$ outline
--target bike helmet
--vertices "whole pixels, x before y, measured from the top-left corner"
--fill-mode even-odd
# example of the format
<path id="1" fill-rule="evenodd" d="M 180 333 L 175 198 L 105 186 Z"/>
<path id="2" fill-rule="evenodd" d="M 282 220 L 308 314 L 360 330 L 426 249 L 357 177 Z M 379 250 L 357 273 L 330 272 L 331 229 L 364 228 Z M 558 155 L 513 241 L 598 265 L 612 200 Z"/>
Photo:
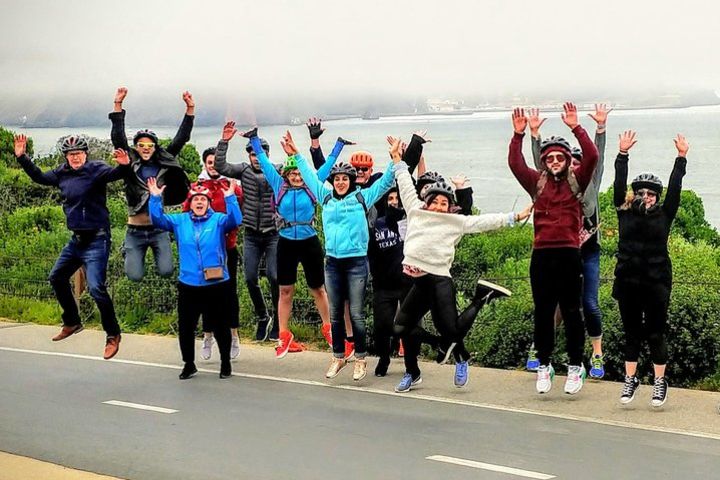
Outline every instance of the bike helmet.
<path id="1" fill-rule="evenodd" d="M 200 183 L 195 183 L 197 184 L 193 185 L 188 194 L 188 199 L 190 200 L 194 197 L 199 195 L 203 195 L 210 201 L 211 199 L 210 194 L 210 190 L 206 187 Z"/>
<path id="2" fill-rule="evenodd" d="M 442 195 L 446 196 L 451 204 L 454 203 L 454 193 L 452 187 L 443 181 L 437 181 L 424 189 L 423 194 L 423 200 L 427 202 L 433 195 Z"/>
<path id="3" fill-rule="evenodd" d="M 332 180 L 333 177 L 338 174 L 346 174 L 353 182 L 357 177 L 357 172 L 355 168 L 351 165 L 347 163 L 343 162 L 339 162 L 332 167 L 329 174 L 329 178 Z"/>
<path id="4" fill-rule="evenodd" d="M 89 146 L 87 139 L 78 135 L 73 135 L 66 137 L 62 140 L 60 148 L 62 154 L 66 154 L 71 151 L 81 151 L 88 152 Z"/>
<path id="5" fill-rule="evenodd" d="M 350 163 L 353 167 L 357 168 L 361 167 L 366 168 L 372 168 L 374 164 L 372 155 L 368 152 L 364 151 L 358 151 L 353 153 L 350 157 Z"/>
<path id="6" fill-rule="evenodd" d="M 582 160 L 582 155 L 583 157 L 582 151 L 581 149 L 577 147 L 573 147 L 571 150 L 571 156 L 577 160 L 580 161 Z"/>
<path id="7" fill-rule="evenodd" d="M 263 138 L 260 138 L 261 148 L 265 151 L 268 156 L 270 152 L 270 146 L 268 142 Z M 252 145 L 250 141 L 246 144 L 246 152 L 248 153 L 252 153 L 253 151 Z"/>
<path id="8" fill-rule="evenodd" d="M 286 161 L 282 167 L 282 174 L 284 175 L 293 170 L 299 169 L 298 168 L 297 159 L 293 156 L 289 157 L 288 157 Z"/>
<path id="9" fill-rule="evenodd" d="M 662 182 L 659 177 L 651 173 L 641 173 L 633 179 L 632 184 L 632 188 L 634 192 L 644 188 L 648 189 L 657 193 L 658 197 L 660 196 L 663 190 L 663 186 Z"/>
<path id="10" fill-rule="evenodd" d="M 133 138 L 133 144 L 137 144 L 138 140 L 143 137 L 151 139 L 153 143 L 157 146 L 159 142 L 156 134 L 152 131 L 148 129 L 144 129 L 137 131 Z"/>

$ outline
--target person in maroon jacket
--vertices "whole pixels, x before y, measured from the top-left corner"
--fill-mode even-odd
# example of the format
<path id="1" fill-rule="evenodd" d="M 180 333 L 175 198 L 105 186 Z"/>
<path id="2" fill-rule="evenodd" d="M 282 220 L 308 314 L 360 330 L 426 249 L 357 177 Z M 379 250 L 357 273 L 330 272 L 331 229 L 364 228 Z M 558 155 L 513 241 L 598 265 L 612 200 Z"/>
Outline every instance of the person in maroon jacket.
<path id="1" fill-rule="evenodd" d="M 522 144 L 528 120 L 523 109 L 515 108 L 512 117 L 514 134 L 509 147 L 509 166 L 515 177 L 534 200 L 534 238 L 530 269 L 531 284 L 535 311 L 534 341 L 540 363 L 536 385 L 538 393 L 550 392 L 554 375 L 551 359 L 555 341 L 554 311 L 558 303 L 564 319 L 569 364 L 565 392 L 574 395 L 582 389 L 586 373 L 583 363 L 584 328 L 580 310 L 582 286 L 582 271 L 579 234 L 582 224 L 582 209 L 580 200 L 591 179 L 599 157 L 597 148 L 578 121 L 577 108 L 571 103 L 565 103 L 562 119 L 575 136 L 582 150 L 583 162 L 576 167 L 572 165 L 571 146 L 562 137 L 550 137 L 541 143 L 542 170 L 536 170 L 528 167 L 522 153 Z"/>
<path id="2" fill-rule="evenodd" d="M 231 359 L 238 358 L 240 346 L 238 333 L 239 323 L 239 300 L 237 294 L 237 272 L 239 261 L 239 256 L 237 245 L 238 227 L 226 234 L 227 265 L 230 278 L 230 290 L 236 293 L 228 301 L 232 338 L 230 354 Z M 226 177 L 222 177 L 215 168 L 215 147 L 210 147 L 203 152 L 202 157 L 204 167 L 196 182 L 191 185 L 192 190 L 200 184 L 209 190 L 212 210 L 222 213 L 226 213 L 224 190 L 228 188 L 230 182 Z M 204 360 L 210 360 L 214 338 L 213 331 L 205 329 L 205 324 L 203 321 L 203 329 L 204 335 L 201 356 Z M 236 184 L 235 191 L 239 204 L 242 205 L 243 195 L 241 187 Z M 183 212 L 190 211 L 190 199 L 186 199 L 182 206 Z"/>

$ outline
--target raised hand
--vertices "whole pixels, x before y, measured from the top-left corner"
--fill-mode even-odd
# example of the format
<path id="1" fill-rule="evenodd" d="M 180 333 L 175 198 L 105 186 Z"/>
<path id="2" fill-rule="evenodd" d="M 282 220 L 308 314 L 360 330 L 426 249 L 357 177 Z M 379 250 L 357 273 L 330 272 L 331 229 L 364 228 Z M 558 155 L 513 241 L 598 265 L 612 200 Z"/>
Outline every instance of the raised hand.
<path id="1" fill-rule="evenodd" d="M 309 130 L 311 140 L 316 140 L 322 135 L 325 130 L 321 125 L 321 119 L 316 117 L 312 117 L 307 120 L 306 124 Z"/>
<path id="2" fill-rule="evenodd" d="M 348 140 L 345 139 L 341 137 L 338 137 L 337 140 L 339 142 L 346 146 L 349 145 L 356 145 L 356 142 L 355 142 Z"/>
<path id="3" fill-rule="evenodd" d="M 689 144 L 686 139 L 682 134 L 678 134 L 674 141 L 676 147 L 678 152 L 678 157 L 686 157 L 687 153 L 689 149 Z"/>
<path id="4" fill-rule="evenodd" d="M 419 137 L 423 140 L 423 143 L 431 143 L 432 141 L 431 139 L 427 138 L 427 130 L 420 130 L 413 132 L 413 134 Z"/>
<path id="5" fill-rule="evenodd" d="M 467 178 L 464 174 L 459 174 L 450 178 L 451 181 L 454 185 L 456 190 L 461 189 L 466 185 L 468 179 Z"/>
<path id="6" fill-rule="evenodd" d="M 281 145 L 283 149 L 288 156 L 294 155 L 298 153 L 298 150 L 290 133 L 288 129 L 283 137 L 281 141 Z"/>
<path id="7" fill-rule="evenodd" d="M 255 136 L 258 136 L 258 127 L 256 126 L 248 131 L 242 132 L 239 134 L 244 137 L 249 139 Z"/>
<path id="8" fill-rule="evenodd" d="M 186 91 L 182 93 L 182 98 L 188 109 L 189 108 L 194 108 L 195 106 L 194 100 L 191 93 L 188 91 Z"/>
<path id="9" fill-rule="evenodd" d="M 630 130 L 626 130 L 619 136 L 620 138 L 619 145 L 619 149 L 621 153 L 627 154 L 630 149 L 637 143 L 636 136 L 636 132 Z"/>
<path id="10" fill-rule="evenodd" d="M 561 115 L 563 121 L 571 130 L 578 126 L 579 122 L 577 112 L 577 108 L 574 104 L 570 102 L 566 102 L 563 106 L 564 111 Z"/>
<path id="11" fill-rule="evenodd" d="M 122 104 L 129 90 L 125 87 L 119 87 L 116 92 L 114 100 L 114 103 L 118 104 Z"/>
<path id="12" fill-rule="evenodd" d="M 539 130 L 542 125 L 546 120 L 546 118 L 540 118 L 540 112 L 538 108 L 529 108 L 528 120 L 529 128 L 530 126 L 531 135 L 535 137 L 538 136 Z"/>
<path id="13" fill-rule="evenodd" d="M 595 114 L 591 113 L 587 115 L 590 117 L 597 123 L 598 127 L 604 127 L 606 123 L 608 115 L 613 109 L 608 107 L 604 102 L 599 104 L 595 104 Z"/>
<path id="14" fill-rule="evenodd" d="M 125 165 L 123 166 L 129 165 L 130 161 L 128 154 L 125 150 L 121 149 L 115 149 L 113 152 L 113 156 L 116 162 L 120 165 Z"/>
<path id="15" fill-rule="evenodd" d="M 166 187 L 166 185 L 161 186 L 163 187 L 158 187 L 156 178 L 152 177 L 150 177 L 147 181 L 147 186 L 150 193 L 152 195 L 161 196 Z"/>
<path id="16" fill-rule="evenodd" d="M 402 159 L 400 150 L 401 148 L 401 138 L 395 138 L 389 149 L 390 155 L 394 163 L 399 163 Z"/>
<path id="17" fill-rule="evenodd" d="M 27 138 L 25 134 L 14 135 L 14 151 L 16 158 L 26 154 L 27 142 Z"/>
<path id="18" fill-rule="evenodd" d="M 514 132 L 518 134 L 523 134 L 528 124 L 528 119 L 525 115 L 524 108 L 514 108 L 512 116 L 512 121 Z"/>
<path id="19" fill-rule="evenodd" d="M 235 121 L 229 121 L 224 125 L 222 133 L 222 137 L 221 137 L 223 141 L 230 141 L 237 132 L 238 131 L 235 127 Z"/>
<path id="20" fill-rule="evenodd" d="M 386 135 L 386 140 L 391 147 L 393 144 L 397 139 L 396 137 L 389 135 L 387 137 Z"/>
<path id="21" fill-rule="evenodd" d="M 235 191 L 237 183 L 235 179 L 229 179 L 227 188 L 223 188 L 223 191 L 224 197 L 229 197 L 235 194 Z"/>

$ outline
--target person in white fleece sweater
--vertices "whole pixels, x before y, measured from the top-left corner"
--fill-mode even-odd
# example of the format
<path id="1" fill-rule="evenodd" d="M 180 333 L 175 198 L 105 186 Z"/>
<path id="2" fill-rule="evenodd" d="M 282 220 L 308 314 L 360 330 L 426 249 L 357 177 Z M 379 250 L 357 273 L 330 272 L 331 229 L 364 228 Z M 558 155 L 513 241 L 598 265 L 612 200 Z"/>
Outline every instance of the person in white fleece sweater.
<path id="1" fill-rule="evenodd" d="M 401 198 L 407 214 L 407 231 L 404 247 L 403 271 L 413 279 L 413 286 L 403 302 L 395 319 L 394 332 L 402 337 L 405 346 L 406 374 L 396 388 L 396 392 L 405 392 L 422 381 L 417 362 L 412 361 L 419 351 L 419 345 L 415 333 L 424 315 L 431 310 L 435 326 L 442 338 L 439 359 L 443 364 L 453 354 L 456 361 L 454 384 L 458 387 L 466 386 L 468 379 L 467 363 L 470 357 L 462 342 L 470 329 L 480 309 L 491 299 L 511 295 L 508 290 L 483 280 L 479 280 L 473 300 L 462 313 L 458 314 L 456 306 L 456 293 L 450 270 L 455 254 L 455 249 L 463 235 L 493 230 L 506 226 L 510 226 L 530 216 L 529 208 L 520 213 L 505 213 L 464 216 L 453 214 L 456 209 L 452 187 L 443 182 L 436 182 L 423 190 L 423 201 L 419 199 L 408 170 L 401 162 L 398 140 L 391 146 L 390 153 L 396 165 L 395 172 Z"/>

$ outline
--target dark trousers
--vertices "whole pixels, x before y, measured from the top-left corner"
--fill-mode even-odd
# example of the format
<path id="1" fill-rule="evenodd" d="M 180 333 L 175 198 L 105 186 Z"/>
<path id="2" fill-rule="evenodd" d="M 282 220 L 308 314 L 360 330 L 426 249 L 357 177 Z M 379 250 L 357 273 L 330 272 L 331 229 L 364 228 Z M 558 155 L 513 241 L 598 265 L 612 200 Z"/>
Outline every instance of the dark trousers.
<path id="1" fill-rule="evenodd" d="M 240 314 L 239 299 L 237 292 L 237 275 L 239 259 L 239 254 L 237 247 L 227 249 L 227 264 L 230 280 L 229 278 L 228 295 L 226 302 L 228 311 L 229 328 L 234 329 L 239 327 L 239 318 Z M 211 332 L 212 330 L 208 327 L 207 323 L 203 320 L 203 332 Z"/>
<path id="2" fill-rule="evenodd" d="M 79 268 L 84 267 L 86 275 L 89 294 L 94 300 L 100 312 L 102 325 L 104 330 L 108 336 L 116 336 L 121 332 L 116 317 L 113 303 L 107 290 L 106 278 L 111 242 L 109 233 L 101 230 L 95 234 L 80 237 L 74 234 L 62 250 L 49 275 L 49 280 L 59 303 L 63 311 L 62 316 L 63 324 L 67 326 L 73 326 L 81 323 L 77 305 L 69 281 L 71 277 Z"/>
<path id="3" fill-rule="evenodd" d="M 216 284 L 205 286 L 191 286 L 178 282 L 178 309 L 179 331 L 179 341 L 183 362 L 188 363 L 194 362 L 195 354 L 195 335 L 199 319 L 202 314 L 205 331 L 212 331 L 217 342 L 222 362 L 229 362 L 231 342 L 227 301 L 229 294 L 229 280 Z"/>
<path id="4" fill-rule="evenodd" d="M 246 229 L 244 233 L 243 256 L 244 275 L 250 297 L 258 319 L 265 319 L 269 314 L 259 284 L 259 269 L 261 258 L 265 255 L 266 269 L 266 276 L 270 284 L 274 312 L 276 313 L 279 296 L 279 290 L 277 278 L 277 246 L 279 236 L 277 232 L 261 233 Z"/>
<path id="5" fill-rule="evenodd" d="M 640 285 L 627 286 L 622 287 L 622 293 L 618 299 L 619 309 L 625 332 L 625 361 L 632 362 L 637 362 L 641 351 L 642 342 L 646 340 L 649 344 L 652 362 L 656 365 L 666 365 L 668 358 L 668 352 L 665 332 L 669 303 L 669 296 L 665 293 L 658 293 L 656 288 L 651 288 Z"/>
<path id="6" fill-rule="evenodd" d="M 581 253 L 583 270 L 583 289 L 582 293 L 583 315 L 587 334 L 590 338 L 595 339 L 602 337 L 602 313 L 599 304 L 598 294 L 600 281 L 600 246 L 594 246 L 591 248 L 583 248 Z"/>
<path id="7" fill-rule="evenodd" d="M 548 248 L 533 250 L 531 259 L 530 270 L 531 283 L 535 312 L 534 342 L 541 366 L 550 363 L 555 344 L 555 308 L 559 305 L 565 327 L 567 350 L 570 365 L 581 365 L 585 338 L 584 326 L 580 309 L 582 290 L 582 267 L 579 248 Z"/>
<path id="8" fill-rule="evenodd" d="M 393 329 L 394 320 L 402 301 L 409 291 L 409 287 L 397 289 L 375 289 L 373 293 L 373 311 L 374 341 L 377 354 L 380 358 L 389 359 L 392 347 Z"/>

